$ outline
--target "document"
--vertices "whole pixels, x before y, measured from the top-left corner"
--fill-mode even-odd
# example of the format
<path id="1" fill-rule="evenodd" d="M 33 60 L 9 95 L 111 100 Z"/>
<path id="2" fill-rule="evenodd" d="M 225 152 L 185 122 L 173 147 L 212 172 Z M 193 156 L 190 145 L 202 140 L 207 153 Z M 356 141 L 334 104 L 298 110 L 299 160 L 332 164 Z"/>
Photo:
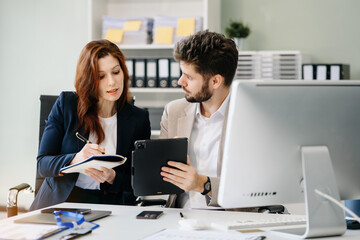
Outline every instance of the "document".
<path id="1" fill-rule="evenodd" d="M 165 229 L 150 236 L 143 238 L 143 240 L 167 240 L 171 239 L 186 240 L 253 240 L 264 239 L 263 233 L 244 234 L 239 232 L 221 232 L 205 230 L 199 231 L 194 231 L 174 229 Z"/>
<path id="2" fill-rule="evenodd" d="M 65 167 L 60 169 L 61 174 L 70 173 L 84 173 L 84 170 L 88 168 L 94 168 L 100 170 L 100 167 L 113 168 L 120 165 L 124 164 L 126 162 L 127 158 L 120 155 L 109 155 L 103 154 L 105 155 L 99 155 L 93 156 L 79 163 Z"/>
<path id="3" fill-rule="evenodd" d="M 7 240 L 14 239 L 41 239 L 63 230 L 61 227 L 52 225 L 48 225 L 44 224 L 45 225 L 29 224 L 20 224 L 6 223 L 1 226 L 0 231 L 0 239 L 9 239 Z"/>

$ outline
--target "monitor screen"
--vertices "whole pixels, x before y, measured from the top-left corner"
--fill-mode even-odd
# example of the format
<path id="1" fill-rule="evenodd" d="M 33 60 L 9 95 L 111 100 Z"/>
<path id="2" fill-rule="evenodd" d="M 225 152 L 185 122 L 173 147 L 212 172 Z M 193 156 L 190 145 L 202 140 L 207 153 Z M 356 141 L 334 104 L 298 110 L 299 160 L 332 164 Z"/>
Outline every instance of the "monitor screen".
<path id="1" fill-rule="evenodd" d="M 255 80 L 246 81 L 242 80 L 235 80 L 231 88 L 231 95 L 224 143 L 223 160 L 219 190 L 219 204 L 225 208 L 249 207 L 301 202 L 308 204 L 304 192 L 309 193 L 310 198 L 314 195 L 310 188 L 316 188 L 332 196 L 338 195 L 342 199 L 360 199 L 360 81 L 315 81 L 293 80 L 273 80 L 269 81 Z M 314 196 L 316 204 L 322 204 L 322 199 L 317 202 Z M 308 206 L 305 211 L 313 211 Z M 342 211 L 334 214 L 342 215 Z M 304 158 L 309 160 L 304 164 Z M 316 159 L 322 159 L 319 163 Z M 304 176 L 309 173 L 309 177 Z"/>

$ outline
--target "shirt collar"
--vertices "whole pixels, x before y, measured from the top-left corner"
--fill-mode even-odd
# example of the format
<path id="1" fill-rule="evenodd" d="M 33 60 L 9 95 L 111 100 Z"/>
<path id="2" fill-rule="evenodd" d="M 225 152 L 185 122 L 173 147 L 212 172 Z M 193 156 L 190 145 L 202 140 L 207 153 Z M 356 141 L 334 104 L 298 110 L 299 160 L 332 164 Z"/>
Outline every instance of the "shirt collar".
<path id="1" fill-rule="evenodd" d="M 212 116 L 216 115 L 221 114 L 221 116 L 224 116 L 226 111 L 227 106 L 229 102 L 230 96 L 230 91 L 229 93 L 217 111 L 213 114 L 212 115 Z M 200 103 L 196 103 L 196 112 L 195 110 L 196 117 L 200 117 L 201 115 L 200 107 Z"/>

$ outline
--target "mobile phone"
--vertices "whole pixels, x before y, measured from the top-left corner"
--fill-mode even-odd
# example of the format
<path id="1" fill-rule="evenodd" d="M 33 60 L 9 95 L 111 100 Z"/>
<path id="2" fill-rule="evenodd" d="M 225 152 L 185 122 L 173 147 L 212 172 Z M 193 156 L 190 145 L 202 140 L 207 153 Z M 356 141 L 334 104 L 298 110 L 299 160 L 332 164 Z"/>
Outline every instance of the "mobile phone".
<path id="1" fill-rule="evenodd" d="M 139 219 L 158 219 L 163 213 L 163 211 L 143 211 L 137 215 L 136 218 Z"/>
<path id="2" fill-rule="evenodd" d="M 73 212 L 85 215 L 86 214 L 90 213 L 91 211 L 91 209 L 81 208 L 49 208 L 41 210 L 41 213 L 53 213 L 54 211 L 58 211 L 60 210 L 64 211 Z"/>

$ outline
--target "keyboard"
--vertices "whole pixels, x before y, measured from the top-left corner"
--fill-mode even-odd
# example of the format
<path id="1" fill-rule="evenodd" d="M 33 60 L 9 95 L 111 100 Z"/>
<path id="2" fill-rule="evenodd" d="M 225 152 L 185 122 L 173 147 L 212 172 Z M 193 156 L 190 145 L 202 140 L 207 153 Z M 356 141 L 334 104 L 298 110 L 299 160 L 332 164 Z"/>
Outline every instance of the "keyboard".
<path id="1" fill-rule="evenodd" d="M 279 226 L 300 225 L 306 224 L 306 216 L 276 215 L 272 216 L 272 213 L 263 218 L 249 219 L 245 219 L 230 221 L 217 221 L 211 223 L 211 227 L 216 229 L 225 231 L 229 230 L 233 230 L 253 228 L 259 228 Z"/>

